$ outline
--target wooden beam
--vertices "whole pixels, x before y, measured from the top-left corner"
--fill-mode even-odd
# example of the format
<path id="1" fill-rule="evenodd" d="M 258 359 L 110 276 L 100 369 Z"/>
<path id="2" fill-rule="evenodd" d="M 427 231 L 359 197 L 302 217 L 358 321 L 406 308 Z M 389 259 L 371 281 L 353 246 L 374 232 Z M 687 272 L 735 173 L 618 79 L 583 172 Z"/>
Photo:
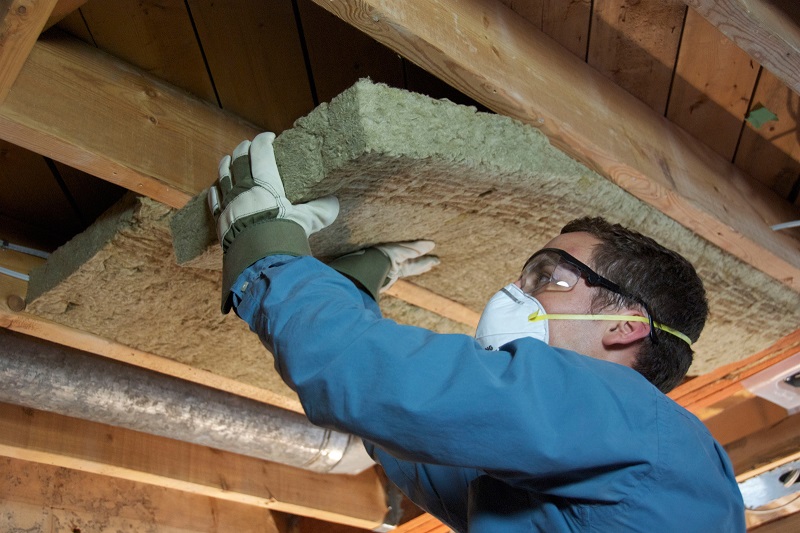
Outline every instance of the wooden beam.
<path id="1" fill-rule="evenodd" d="M 785 418 L 776 424 L 728 444 L 725 448 L 730 458 L 737 476 L 796 453 L 800 446 L 800 413 Z"/>
<path id="2" fill-rule="evenodd" d="M 66 17 L 86 4 L 87 0 L 58 0 L 49 17 L 45 25 L 44 30 L 48 29 L 56 24 Z"/>
<path id="3" fill-rule="evenodd" d="M 674 389 L 669 395 L 675 401 L 702 419 L 710 417 L 719 412 L 718 404 L 730 408 L 732 403 L 738 403 L 752 397 L 741 385 L 742 381 L 800 352 L 800 328 L 764 350 L 746 359 L 721 367 L 714 371 L 694 379 Z M 733 400 L 724 405 L 725 400 Z"/>
<path id="4" fill-rule="evenodd" d="M 58 0 L 2 0 L 0 4 L 0 105 L 5 100 L 20 71 Z"/>
<path id="5" fill-rule="evenodd" d="M 749 435 L 775 425 L 787 417 L 787 410 L 767 400 L 757 397 L 752 397 L 723 409 L 716 415 L 704 420 L 706 426 L 717 441 L 724 446 Z"/>
<path id="6" fill-rule="evenodd" d="M 6 101 L 0 108 L 0 138 L 56 160 L 174 207 L 182 207 L 191 197 L 214 181 L 219 159 L 245 138 L 253 138 L 261 130 L 243 120 L 221 110 L 74 39 L 49 35 L 36 44 Z"/>
<path id="7" fill-rule="evenodd" d="M 459 303 L 405 280 L 398 280 L 393 286 L 386 290 L 386 294 L 454 321 L 476 328 L 481 314 Z"/>
<path id="8" fill-rule="evenodd" d="M 283 515 L 258 507 L 187 493 L 182 491 L 44 464 L 2 457 L 0 462 L 0 527 L 5 531 L 134 531 L 197 532 L 278 533 L 291 531 Z"/>
<path id="9" fill-rule="evenodd" d="M 395 531 L 395 533 L 449 533 L 451 530 L 437 519 L 428 514 L 424 514 L 399 526 Z"/>
<path id="10" fill-rule="evenodd" d="M 793 288 L 800 291 L 800 242 L 772 231 L 768 225 L 798 218 L 796 209 L 648 107 L 559 46 L 531 24 L 499 2 L 488 0 L 431 0 L 424 2 L 402 2 L 390 0 L 313 0 L 322 6 L 493 110 L 535 126 L 545 133 L 554 145 L 725 250 Z"/>
<path id="11" fill-rule="evenodd" d="M 263 508 L 369 529 L 373 529 L 382 524 L 387 511 L 383 481 L 374 468 L 355 476 L 318 474 L 270 462 L 105 425 L 6 404 L 0 404 L 0 455 L 143 483 Z"/>
<path id="12" fill-rule="evenodd" d="M 800 8 L 795 0 L 683 0 L 715 26 L 738 46 L 773 73 L 796 92 L 800 94 Z"/>

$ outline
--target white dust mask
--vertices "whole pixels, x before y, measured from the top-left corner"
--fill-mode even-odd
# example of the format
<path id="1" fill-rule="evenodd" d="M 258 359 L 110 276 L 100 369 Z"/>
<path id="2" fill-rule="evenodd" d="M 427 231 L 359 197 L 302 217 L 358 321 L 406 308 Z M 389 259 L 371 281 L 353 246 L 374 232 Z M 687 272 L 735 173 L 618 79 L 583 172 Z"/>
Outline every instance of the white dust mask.
<path id="1" fill-rule="evenodd" d="M 483 310 L 476 332 L 476 341 L 487 350 L 497 350 L 506 343 L 524 337 L 532 337 L 547 343 L 549 339 L 548 320 L 530 321 L 530 315 L 546 314 L 544 308 L 537 299 L 525 293 L 513 283 L 504 287 L 491 298 Z"/>

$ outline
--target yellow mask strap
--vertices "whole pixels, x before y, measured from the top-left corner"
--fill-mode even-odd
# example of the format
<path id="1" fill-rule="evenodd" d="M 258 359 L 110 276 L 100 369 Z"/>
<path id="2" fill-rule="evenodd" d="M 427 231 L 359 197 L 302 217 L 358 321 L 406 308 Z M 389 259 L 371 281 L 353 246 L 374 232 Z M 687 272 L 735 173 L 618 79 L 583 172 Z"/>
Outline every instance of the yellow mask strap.
<path id="1" fill-rule="evenodd" d="M 528 316 L 529 322 L 535 322 L 545 320 L 595 320 L 618 321 L 629 321 L 649 323 L 649 319 L 643 316 L 633 315 L 581 314 L 541 314 L 537 311 Z M 682 340 L 691 346 L 693 344 L 690 338 L 684 334 L 668 326 L 656 322 L 652 322 L 655 328 L 669 333 Z"/>

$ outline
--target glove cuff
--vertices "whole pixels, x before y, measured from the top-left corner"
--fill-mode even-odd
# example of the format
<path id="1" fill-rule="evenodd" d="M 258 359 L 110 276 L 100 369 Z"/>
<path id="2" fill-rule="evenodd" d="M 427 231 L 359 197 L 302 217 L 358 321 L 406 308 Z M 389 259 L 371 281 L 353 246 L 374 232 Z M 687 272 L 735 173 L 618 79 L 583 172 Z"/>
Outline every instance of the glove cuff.
<path id="1" fill-rule="evenodd" d="M 223 256 L 222 293 L 222 302 L 221 309 L 223 314 L 227 314 L 232 306 L 232 296 L 231 289 L 236 280 L 244 270 L 264 257 L 281 254 L 295 256 L 310 256 L 311 252 L 307 236 L 302 226 L 293 221 L 286 219 L 271 219 L 250 227 L 238 234 Z"/>
<path id="2" fill-rule="evenodd" d="M 386 254 L 375 248 L 370 248 L 340 257 L 331 262 L 329 266 L 358 283 L 377 301 L 380 288 L 384 285 L 391 266 L 391 261 Z"/>

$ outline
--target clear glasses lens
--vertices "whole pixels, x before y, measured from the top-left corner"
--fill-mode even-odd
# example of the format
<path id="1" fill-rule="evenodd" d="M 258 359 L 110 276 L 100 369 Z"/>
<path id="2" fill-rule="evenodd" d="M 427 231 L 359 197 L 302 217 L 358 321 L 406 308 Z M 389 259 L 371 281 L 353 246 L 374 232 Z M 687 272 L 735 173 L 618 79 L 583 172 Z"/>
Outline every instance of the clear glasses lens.
<path id="1" fill-rule="evenodd" d="M 522 278 L 522 290 L 529 295 L 534 295 L 543 289 L 561 291 L 568 291 L 577 283 L 581 275 L 577 268 L 564 261 L 557 253 L 545 252 L 536 255 L 530 259 L 523 269 Z"/>

